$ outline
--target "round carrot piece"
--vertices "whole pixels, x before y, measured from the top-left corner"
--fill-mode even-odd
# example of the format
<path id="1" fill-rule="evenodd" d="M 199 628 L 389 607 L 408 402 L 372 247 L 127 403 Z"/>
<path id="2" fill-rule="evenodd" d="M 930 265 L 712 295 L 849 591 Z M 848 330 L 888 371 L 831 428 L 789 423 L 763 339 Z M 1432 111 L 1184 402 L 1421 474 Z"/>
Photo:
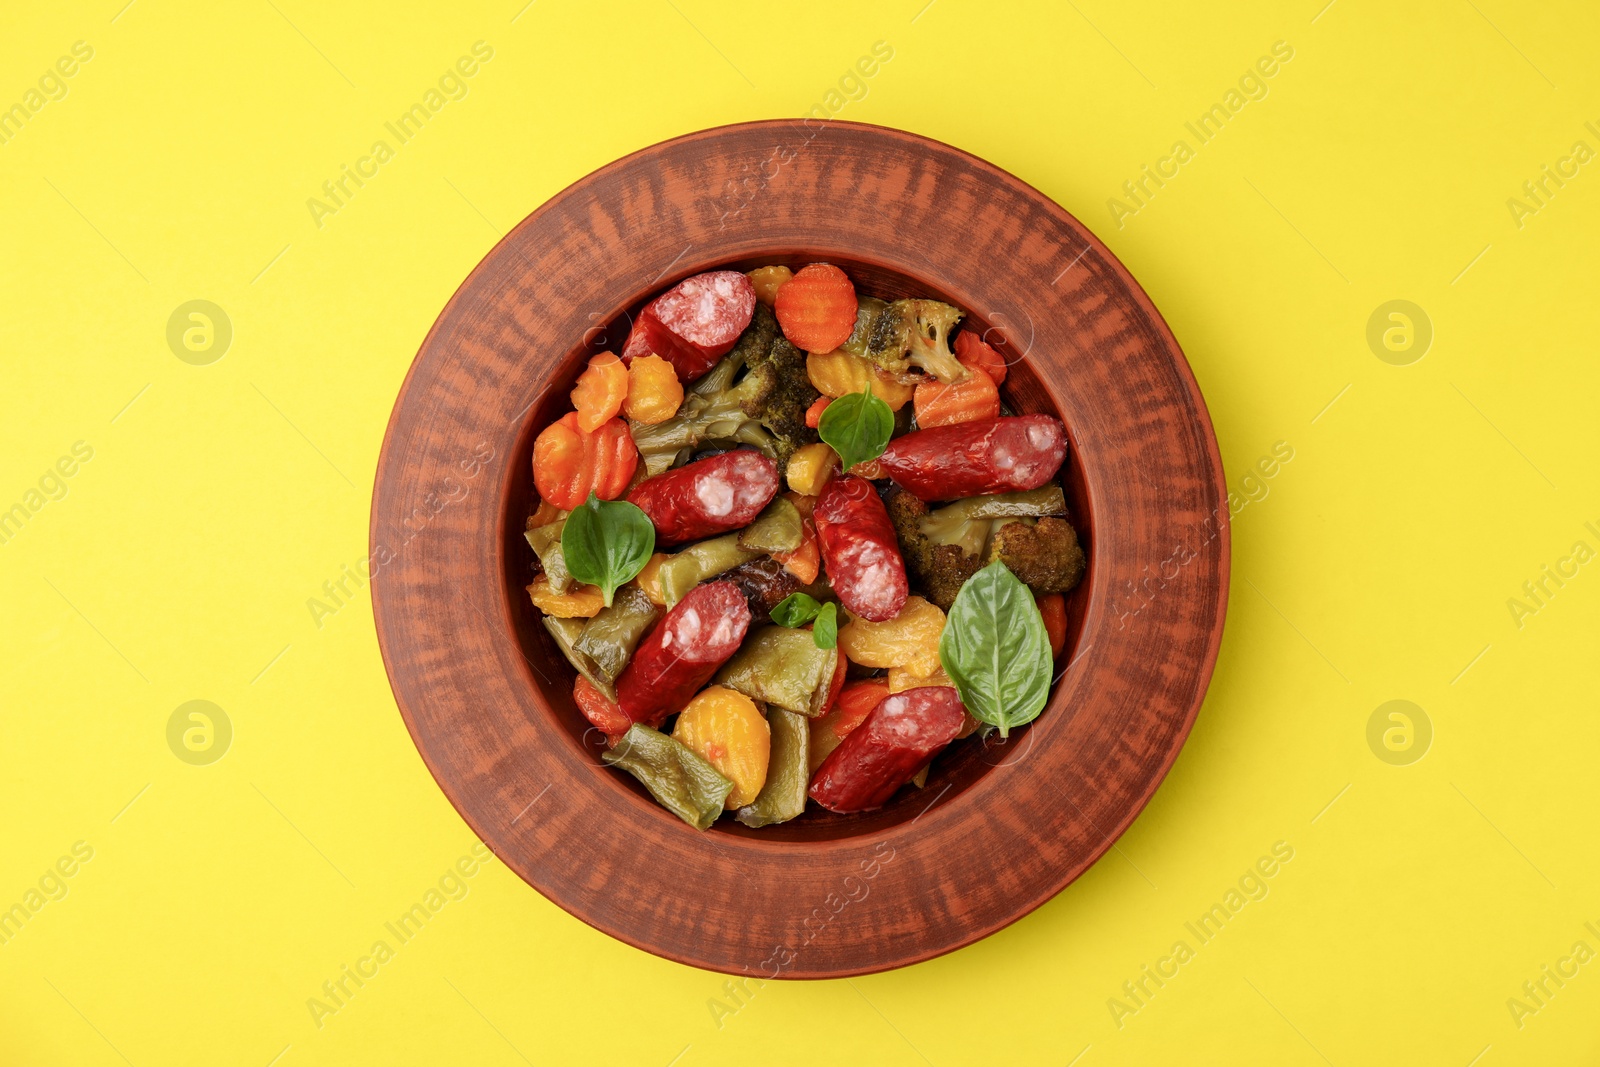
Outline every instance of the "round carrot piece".
<path id="1" fill-rule="evenodd" d="M 823 395 L 807 409 L 805 420 L 807 427 L 815 429 L 818 425 L 822 413 L 831 402 L 832 398 Z"/>
<path id="2" fill-rule="evenodd" d="M 998 390 L 992 378 L 981 370 L 970 370 L 965 377 L 948 384 L 932 380 L 916 385 L 913 400 L 918 428 L 927 428 L 996 417 L 999 413 L 1000 400 Z"/>
<path id="3" fill-rule="evenodd" d="M 997 351 L 971 330 L 964 330 L 956 336 L 954 343 L 954 352 L 958 360 L 970 370 L 981 370 L 992 379 L 996 386 L 1003 384 L 1007 371 L 1007 362 Z"/>
<path id="4" fill-rule="evenodd" d="M 629 382 L 628 369 L 614 353 L 602 352 L 591 358 L 586 369 L 579 377 L 571 396 L 578 418 L 579 427 L 585 432 L 593 433 L 608 420 L 618 415 L 627 394 Z"/>
<path id="5" fill-rule="evenodd" d="M 825 263 L 814 263 L 804 267 L 778 289 L 774 302 L 774 310 L 783 334 L 790 342 L 808 353 L 824 353 L 833 351 L 846 341 L 854 330 L 858 306 L 854 287 L 847 275 L 838 267 Z"/>
<path id="6" fill-rule="evenodd" d="M 543 430 L 535 442 L 533 460 L 534 481 L 542 499 L 568 512 L 585 503 L 591 490 L 602 499 L 617 499 L 626 489 L 637 466 L 638 454 L 625 423 L 616 418 L 609 419 L 593 432 L 585 432 L 580 426 L 578 412 L 572 412 Z"/>

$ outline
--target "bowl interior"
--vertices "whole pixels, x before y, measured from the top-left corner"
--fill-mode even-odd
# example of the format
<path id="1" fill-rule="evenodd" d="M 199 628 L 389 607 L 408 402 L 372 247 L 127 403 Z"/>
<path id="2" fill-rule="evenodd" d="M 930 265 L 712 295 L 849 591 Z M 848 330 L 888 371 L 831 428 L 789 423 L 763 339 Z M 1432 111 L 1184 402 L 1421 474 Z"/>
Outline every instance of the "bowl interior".
<path id="1" fill-rule="evenodd" d="M 540 621 L 524 589 L 536 572 L 535 556 L 522 534 L 526 517 L 536 509 L 538 500 L 532 477 L 532 447 L 538 432 L 571 409 L 569 393 L 589 357 L 603 350 L 620 351 L 634 316 L 648 299 L 679 281 L 681 277 L 664 277 L 611 320 L 593 329 L 568 352 L 550 386 L 524 417 L 512 456 L 501 518 L 504 592 L 517 641 L 532 670 L 524 674 L 541 698 L 532 703 L 556 720 L 560 736 L 584 754 L 592 774 L 648 800 L 646 791 L 632 776 L 603 766 L 598 757 L 605 748 L 603 736 L 580 714 L 571 696 L 575 673 Z M 821 842 L 868 834 L 915 818 L 940 796 L 947 805 L 994 768 L 1021 757 L 1030 744 L 1027 730 L 1020 730 L 1003 743 L 998 736 L 956 743 L 934 762 L 924 789 L 902 788 L 883 809 L 841 816 L 809 803 L 804 814 L 789 822 L 752 830 L 728 818 L 719 819 L 709 832 L 776 842 Z M 843 257 L 780 250 L 712 268 L 746 270 L 771 263 L 797 267 L 824 258 L 849 273 L 858 293 L 888 300 L 922 295 L 955 303 L 934 281 L 913 277 L 883 265 Z M 1060 414 L 1027 358 L 1031 338 L 1017 336 L 985 317 L 981 308 L 966 306 L 962 329 L 976 329 L 1009 363 L 1001 400 L 1012 414 Z M 1071 425 L 1067 424 L 1068 453 L 1059 478 L 1067 500 L 1068 514 L 1087 556 L 1094 554 L 1094 515 Z M 1089 566 L 1080 585 L 1066 596 L 1067 640 L 1056 669 L 1071 661 L 1083 628 L 1094 568 Z M 1053 700 L 1039 718 L 1070 713 L 1070 709 L 1056 706 Z"/>

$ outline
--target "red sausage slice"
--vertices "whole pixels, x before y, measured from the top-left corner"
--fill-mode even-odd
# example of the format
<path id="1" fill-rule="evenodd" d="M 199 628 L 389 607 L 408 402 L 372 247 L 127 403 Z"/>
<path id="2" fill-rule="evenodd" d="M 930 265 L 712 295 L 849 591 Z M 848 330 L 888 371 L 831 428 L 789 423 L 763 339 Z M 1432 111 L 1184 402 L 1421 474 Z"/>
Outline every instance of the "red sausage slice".
<path id="1" fill-rule="evenodd" d="M 654 525 L 659 543 L 670 545 L 703 538 L 745 527 L 773 499 L 781 484 L 775 461 L 755 451 L 737 450 L 706 458 L 646 479 L 628 494 L 627 500 L 642 509 Z"/>
<path id="2" fill-rule="evenodd" d="M 641 642 L 616 685 L 618 707 L 633 722 L 654 726 L 686 705 L 693 696 L 738 649 L 752 620 L 748 604 L 737 586 L 725 580 L 699 585 L 678 602 Z"/>
<path id="3" fill-rule="evenodd" d="M 925 502 L 1004 492 L 1034 490 L 1054 478 L 1065 457 L 1066 439 L 1063 424 L 1049 415 L 995 417 L 919 430 L 892 440 L 879 459 L 883 471 L 899 485 Z"/>
<path id="4" fill-rule="evenodd" d="M 823 561 L 829 581 L 845 607 L 854 615 L 873 621 L 885 621 L 897 615 L 908 598 L 908 581 L 894 528 L 885 507 L 871 483 L 856 475 L 844 475 L 831 479 L 812 510 Z"/>
<path id="5" fill-rule="evenodd" d="M 749 278 L 737 271 L 712 271 L 689 277 L 647 304 L 636 321 L 621 356 L 625 363 L 653 352 L 672 363 L 685 385 L 701 376 L 732 348 L 752 319 L 757 297 Z"/>
<path id="6" fill-rule="evenodd" d="M 821 764 L 809 788 L 809 796 L 822 806 L 839 814 L 878 809 L 956 736 L 965 722 L 965 713 L 955 689 L 947 686 L 917 687 L 886 697 L 867 717 Z"/>

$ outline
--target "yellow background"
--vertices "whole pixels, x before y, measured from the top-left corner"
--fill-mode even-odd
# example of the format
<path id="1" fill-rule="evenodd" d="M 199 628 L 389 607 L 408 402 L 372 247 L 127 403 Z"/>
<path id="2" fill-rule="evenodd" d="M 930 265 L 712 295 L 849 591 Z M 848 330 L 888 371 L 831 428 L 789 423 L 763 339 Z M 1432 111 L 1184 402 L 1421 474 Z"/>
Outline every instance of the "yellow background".
<path id="1" fill-rule="evenodd" d="M 95 54 L 1 151 L 0 508 L 11 506 L 78 440 L 95 454 L 0 552 L 4 741 L 0 908 L 18 901 L 79 840 L 95 854 L 0 952 L 0 1060 L 7 1064 L 714 1063 L 1033 1063 L 1546 1064 L 1596 1061 L 1600 964 L 1592 961 L 1519 1027 L 1505 1003 L 1600 924 L 1595 702 L 1600 565 L 1588 564 L 1519 629 L 1506 602 L 1581 539 L 1600 548 L 1593 313 L 1600 174 L 1591 162 L 1520 228 L 1505 203 L 1600 121 L 1593 6 L 1462 0 L 1407 14 L 1377 0 L 1146 6 L 907 0 L 881 5 L 650 0 L 611 7 L 558 0 L 355 6 L 256 0 L 227 5 L 104 0 L 89 5 L 10 5 L 0 37 L 0 106 L 21 98 L 78 39 Z M 319 1029 L 306 1005 L 476 843 L 421 764 L 390 698 L 365 592 L 317 627 L 305 601 L 364 558 L 371 479 L 391 403 L 426 330 L 455 288 L 504 231 L 569 182 L 638 147 L 713 124 L 808 112 L 879 39 L 895 53 L 837 117 L 904 127 L 976 152 L 1041 188 L 1097 231 L 1148 290 L 1187 352 L 1211 409 L 1232 488 L 1281 440 L 1295 456 L 1235 518 L 1231 615 L 1208 700 L 1171 776 L 1113 853 L 1034 915 L 974 947 L 920 966 L 848 982 L 769 985 L 718 1027 L 708 1006 L 724 979 L 648 956 L 588 929 L 493 863 Z M 495 53 L 440 114 L 319 230 L 305 205 L 479 39 Z M 1268 887 L 1120 1028 L 1107 1005 L 1279 840 L 1295 850 Z M 1106 201 L 1157 159 L 1278 40 L 1295 55 L 1135 216 L 1114 225 Z M 1364 340 L 1368 315 L 1394 297 L 1420 304 L 1436 330 L 1430 352 L 1409 367 L 1381 363 Z M 235 327 L 231 350 L 207 367 L 180 362 L 165 342 L 168 315 L 192 298 L 217 302 Z M 1414 701 L 1433 724 L 1432 750 L 1409 767 L 1382 763 L 1365 739 L 1368 716 L 1390 698 Z M 219 763 L 191 767 L 167 748 L 167 718 L 192 698 L 225 708 L 235 737 Z"/>

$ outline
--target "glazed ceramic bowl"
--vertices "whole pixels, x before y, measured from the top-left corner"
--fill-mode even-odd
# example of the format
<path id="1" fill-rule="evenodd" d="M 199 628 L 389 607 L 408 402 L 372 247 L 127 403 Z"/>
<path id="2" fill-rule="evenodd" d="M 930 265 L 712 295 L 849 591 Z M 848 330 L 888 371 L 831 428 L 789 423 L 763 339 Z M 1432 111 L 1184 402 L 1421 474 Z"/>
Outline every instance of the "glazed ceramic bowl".
<path id="1" fill-rule="evenodd" d="M 438 318 L 401 388 L 379 460 L 371 524 L 374 608 L 380 646 L 401 713 L 426 763 L 460 814 L 510 868 L 573 916 L 633 945 L 684 963 L 734 973 L 807 979 L 870 973 L 926 959 L 984 937 L 1050 899 L 1100 857 L 1148 801 L 1187 737 L 1210 677 L 1224 623 L 1229 559 L 1225 484 L 1206 408 L 1179 347 L 1146 295 L 1098 240 L 1054 202 L 1005 172 L 946 145 L 904 132 L 855 124 L 772 121 L 717 128 L 656 145 L 589 174 L 531 214 L 475 268 Z M 1083 583 L 1068 596 L 1069 640 L 1049 705 L 1036 722 L 1007 741 L 957 743 L 937 762 L 924 789 L 905 788 L 882 810 L 844 817 L 815 808 L 790 823 L 751 831 L 727 818 L 699 833 L 656 804 L 632 777 L 600 765 L 601 740 L 572 703 L 573 672 L 544 630 L 526 595 L 533 555 L 520 533 L 537 500 L 530 471 L 534 436 L 571 407 L 567 394 L 589 354 L 620 349 L 633 316 L 650 296 L 701 270 L 817 261 L 839 264 L 866 295 L 934 297 L 957 305 L 1011 364 L 1001 395 L 1014 413 L 1055 413 L 1066 425 L 1070 447 L 1061 480 L 1090 564 Z"/>

